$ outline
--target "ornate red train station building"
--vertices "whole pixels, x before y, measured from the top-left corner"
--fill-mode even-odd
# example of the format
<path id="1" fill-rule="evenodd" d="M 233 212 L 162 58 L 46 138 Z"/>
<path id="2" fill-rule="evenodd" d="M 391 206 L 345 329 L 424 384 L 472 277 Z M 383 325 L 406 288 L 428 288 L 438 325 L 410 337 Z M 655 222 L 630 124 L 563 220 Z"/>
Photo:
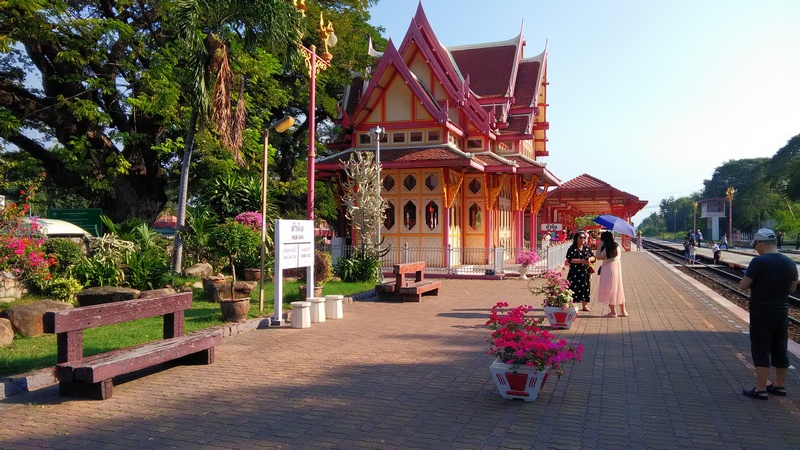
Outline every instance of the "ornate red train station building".
<path id="1" fill-rule="evenodd" d="M 344 141 L 337 144 L 344 150 L 316 161 L 317 180 L 328 180 L 343 176 L 342 165 L 354 151 L 374 151 L 377 147 L 369 131 L 378 125 L 386 130 L 380 145 L 382 196 L 389 204 L 381 231 L 386 245 L 420 247 L 483 249 L 495 247 L 520 248 L 539 235 L 537 217 L 545 204 L 545 220 L 573 221 L 579 212 L 594 213 L 596 209 L 585 209 L 585 203 L 569 200 L 567 190 L 549 192 L 550 187 L 561 187 L 561 181 L 547 169 L 541 158 L 548 156 L 547 143 L 547 50 L 546 45 L 533 57 L 524 57 L 524 30 L 507 41 L 444 48 L 437 39 L 420 4 L 400 45 L 390 40 L 382 53 L 369 50 L 378 59 L 369 77 L 357 77 L 346 90 L 342 103 L 340 122 L 346 133 Z M 636 206 L 609 198 L 603 213 L 623 211 L 630 218 Z M 589 192 L 580 195 L 597 199 L 600 192 Z M 471 261 L 449 261 L 457 264 Z"/>

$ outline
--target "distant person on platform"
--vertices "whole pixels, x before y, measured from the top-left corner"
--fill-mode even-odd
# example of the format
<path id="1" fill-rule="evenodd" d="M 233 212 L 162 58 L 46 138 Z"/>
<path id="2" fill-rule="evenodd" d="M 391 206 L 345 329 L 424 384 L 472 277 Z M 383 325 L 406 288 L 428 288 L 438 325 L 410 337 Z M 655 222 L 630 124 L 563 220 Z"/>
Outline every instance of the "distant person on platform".
<path id="1" fill-rule="evenodd" d="M 549 232 L 544 232 L 542 238 L 542 250 L 547 251 L 548 248 L 550 244 L 551 237 Z"/>
<path id="2" fill-rule="evenodd" d="M 710 247 L 712 251 L 714 264 L 716 265 L 720 263 L 721 257 L 721 251 L 720 246 L 716 244 L 713 240 L 710 241 Z"/>
<path id="3" fill-rule="evenodd" d="M 687 265 L 688 264 L 690 264 L 690 249 L 692 245 L 692 244 L 691 240 L 687 237 L 684 242 L 683 247 L 684 245 L 684 253 Z"/>
<path id="4" fill-rule="evenodd" d="M 782 248 L 783 243 L 784 239 L 784 235 L 782 231 L 779 231 L 777 234 L 777 246 L 778 250 L 781 250 Z"/>
<path id="5" fill-rule="evenodd" d="M 642 231 L 637 229 L 636 240 L 637 251 L 641 251 L 642 245 Z"/>
<path id="6" fill-rule="evenodd" d="M 689 264 L 693 264 L 691 265 L 697 264 L 696 251 L 696 247 L 694 243 L 690 243 L 689 250 Z"/>
<path id="7" fill-rule="evenodd" d="M 751 260 L 739 286 L 740 290 L 751 289 L 749 304 L 751 353 L 756 370 L 757 384 L 754 388 L 743 390 L 743 395 L 760 400 L 768 400 L 768 394 L 786 397 L 785 380 L 788 372 L 789 360 L 787 352 L 788 344 L 788 296 L 796 290 L 798 282 L 798 273 L 796 265 L 790 258 L 778 252 L 776 235 L 772 229 L 761 228 L 757 231 L 751 244 L 759 255 Z M 767 384 L 771 366 L 775 368 L 776 375 L 772 384 Z"/>
<path id="8" fill-rule="evenodd" d="M 696 246 L 699 248 L 703 247 L 702 246 L 702 242 L 703 236 L 700 230 L 701 229 L 697 229 L 695 234 Z"/>
<path id="9" fill-rule="evenodd" d="M 723 233 L 720 244 L 719 244 L 721 249 L 722 246 L 725 246 L 725 250 L 729 250 L 728 239 L 727 234 Z"/>
<path id="10" fill-rule="evenodd" d="M 686 238 L 688 239 L 690 243 L 695 243 L 695 236 L 694 232 L 690 230 L 687 234 Z"/>

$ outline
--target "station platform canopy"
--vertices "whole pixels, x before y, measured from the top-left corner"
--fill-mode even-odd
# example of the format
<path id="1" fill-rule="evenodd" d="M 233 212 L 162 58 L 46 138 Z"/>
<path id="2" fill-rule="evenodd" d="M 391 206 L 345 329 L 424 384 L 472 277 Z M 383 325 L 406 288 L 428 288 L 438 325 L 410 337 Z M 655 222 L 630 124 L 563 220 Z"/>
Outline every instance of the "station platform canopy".
<path id="1" fill-rule="evenodd" d="M 648 202 L 626 192 L 622 191 L 599 179 L 587 174 L 583 174 L 563 183 L 557 188 L 549 192 L 542 207 L 547 215 L 557 212 L 562 216 L 568 216 L 572 218 L 589 215 L 612 214 L 621 218 L 628 219 L 637 213 L 646 206 Z"/>

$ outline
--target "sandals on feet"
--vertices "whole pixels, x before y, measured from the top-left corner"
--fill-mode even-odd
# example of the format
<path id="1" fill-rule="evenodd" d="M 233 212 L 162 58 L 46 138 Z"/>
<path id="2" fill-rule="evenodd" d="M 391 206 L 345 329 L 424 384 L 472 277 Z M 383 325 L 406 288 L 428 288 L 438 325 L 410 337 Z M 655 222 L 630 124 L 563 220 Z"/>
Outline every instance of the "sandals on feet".
<path id="1" fill-rule="evenodd" d="M 768 400 L 767 391 L 757 391 L 757 387 L 749 389 L 743 389 L 743 395 L 754 399 L 763 400 Z"/>
<path id="2" fill-rule="evenodd" d="M 613 313 L 609 313 L 605 315 L 602 317 L 611 318 L 616 318 L 617 316 L 617 314 Z"/>
<path id="3" fill-rule="evenodd" d="M 766 391 L 771 394 L 778 396 L 786 396 L 786 392 L 785 387 L 774 387 L 773 383 L 768 385 L 766 387 Z"/>
<path id="4" fill-rule="evenodd" d="M 625 314 L 620 314 L 619 317 L 628 317 L 628 313 L 623 313 Z"/>
<path id="5" fill-rule="evenodd" d="M 580 310 L 583 311 L 589 312 L 592 310 L 587 307 L 584 307 Z"/>

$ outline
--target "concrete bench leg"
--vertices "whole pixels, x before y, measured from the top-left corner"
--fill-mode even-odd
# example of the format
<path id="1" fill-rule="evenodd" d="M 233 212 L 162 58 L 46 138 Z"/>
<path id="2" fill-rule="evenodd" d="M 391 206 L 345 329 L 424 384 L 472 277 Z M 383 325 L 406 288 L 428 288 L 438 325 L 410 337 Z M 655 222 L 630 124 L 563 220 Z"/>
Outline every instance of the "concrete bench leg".
<path id="1" fill-rule="evenodd" d="M 292 309 L 291 328 L 311 328 L 311 322 L 310 309 L 311 303 L 306 301 L 291 302 Z"/>
<path id="2" fill-rule="evenodd" d="M 326 318 L 326 313 L 325 309 L 326 297 L 310 297 L 307 301 L 311 304 L 310 309 L 310 317 L 311 323 L 318 323 L 325 322 Z"/>
<path id="3" fill-rule="evenodd" d="M 325 315 L 327 319 L 343 319 L 343 309 L 342 305 L 343 301 L 343 295 L 326 295 L 325 310 Z"/>

